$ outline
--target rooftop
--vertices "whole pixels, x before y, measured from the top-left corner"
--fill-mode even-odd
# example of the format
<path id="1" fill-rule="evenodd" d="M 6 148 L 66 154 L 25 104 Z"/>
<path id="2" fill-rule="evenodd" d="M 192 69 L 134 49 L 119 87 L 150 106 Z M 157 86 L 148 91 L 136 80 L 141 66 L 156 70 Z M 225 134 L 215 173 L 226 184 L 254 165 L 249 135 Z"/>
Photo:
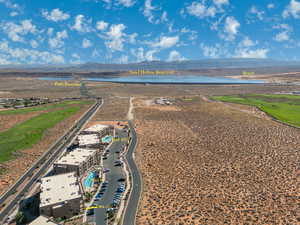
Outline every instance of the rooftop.
<path id="1" fill-rule="evenodd" d="M 78 136 L 79 144 L 80 145 L 90 145 L 99 144 L 100 141 L 97 135 L 95 134 L 91 134 L 87 135 L 80 135 Z"/>
<path id="2" fill-rule="evenodd" d="M 31 225 L 60 225 L 51 221 L 50 220 L 50 219 L 44 216 L 40 216 L 38 217 L 33 221 L 30 223 L 28 224 Z"/>
<path id="3" fill-rule="evenodd" d="M 93 126 L 92 126 L 84 130 L 84 131 L 93 132 L 99 132 L 109 127 L 108 125 L 104 125 L 98 124 Z"/>
<path id="4" fill-rule="evenodd" d="M 40 203 L 40 207 L 64 202 L 72 199 L 76 199 L 81 197 L 81 193 L 79 185 L 76 174 L 73 171 L 72 173 L 68 173 L 64 174 L 41 178 L 41 184 Z"/>
<path id="5" fill-rule="evenodd" d="M 59 164 L 76 165 L 80 165 L 81 163 L 86 161 L 86 159 L 93 155 L 95 152 L 95 150 L 85 149 L 77 148 L 68 154 L 64 156 L 63 156 L 55 162 L 55 164 Z"/>

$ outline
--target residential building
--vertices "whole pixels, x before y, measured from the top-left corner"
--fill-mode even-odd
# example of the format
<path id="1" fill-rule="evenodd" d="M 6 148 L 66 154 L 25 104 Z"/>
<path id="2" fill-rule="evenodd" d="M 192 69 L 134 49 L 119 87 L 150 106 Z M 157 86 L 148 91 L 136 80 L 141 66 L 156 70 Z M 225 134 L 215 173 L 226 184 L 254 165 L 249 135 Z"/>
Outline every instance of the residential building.
<path id="1" fill-rule="evenodd" d="M 74 173 L 69 173 L 58 175 L 41 178 L 41 183 L 40 190 L 41 188 L 40 197 L 40 214 L 50 217 L 59 218 L 57 217 L 65 218 L 69 218 L 80 213 L 80 209 L 82 201 L 82 194 L 76 173 L 72 172 Z"/>
<path id="2" fill-rule="evenodd" d="M 53 164 L 54 173 L 57 174 L 72 172 L 76 172 L 77 175 L 80 176 L 84 174 L 88 169 L 95 165 L 99 165 L 101 160 L 101 151 L 94 149 L 90 149 L 76 148 L 76 149 L 63 156 L 59 159 Z"/>

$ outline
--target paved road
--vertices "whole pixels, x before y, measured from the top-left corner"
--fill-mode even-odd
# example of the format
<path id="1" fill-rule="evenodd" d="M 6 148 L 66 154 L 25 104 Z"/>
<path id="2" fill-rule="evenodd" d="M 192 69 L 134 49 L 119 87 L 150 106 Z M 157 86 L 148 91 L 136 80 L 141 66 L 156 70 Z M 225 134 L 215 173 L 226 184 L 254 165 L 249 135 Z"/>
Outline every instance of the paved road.
<path id="1" fill-rule="evenodd" d="M 0 214 L 0 222 L 4 219 L 18 202 L 30 189 L 35 182 L 42 176 L 58 156 L 67 146 L 79 132 L 80 130 L 85 124 L 103 104 L 103 102 L 101 99 L 97 99 L 97 103 L 75 124 L 67 134 L 59 139 L 29 170 L 12 186 L 8 192 L 1 196 L 1 202 L 4 202 L 11 195 L 16 191 L 20 192 L 15 196 L 13 198 L 10 202 L 6 204 L 5 208 L 3 208 Z M 26 179 L 29 179 L 25 186 L 21 190 L 20 186 Z"/>
<path id="2" fill-rule="evenodd" d="M 106 178 L 105 180 L 109 182 L 107 189 L 104 193 L 103 197 L 98 201 L 94 202 L 94 204 L 104 206 L 108 206 L 113 202 L 113 198 L 116 191 L 119 185 L 118 179 L 122 178 L 126 178 L 122 167 L 116 167 L 114 166 L 114 162 L 119 159 L 118 158 L 119 154 L 115 153 L 121 150 L 122 149 L 122 145 L 126 143 L 122 138 L 121 141 L 117 141 L 113 142 L 109 149 L 109 154 L 106 160 L 103 160 L 103 167 L 106 168 L 110 169 L 110 172 L 106 173 Z M 92 221 L 96 222 L 96 225 L 106 225 L 107 223 L 107 219 L 106 208 L 99 208 L 95 209 L 95 215 L 87 218 L 87 221 Z M 121 138 L 127 137 L 127 132 L 121 131 L 122 130 L 117 130 L 117 135 Z"/>
<path id="3" fill-rule="evenodd" d="M 128 204 L 123 218 L 123 225 L 133 225 L 135 224 L 136 214 L 138 208 L 138 204 L 142 187 L 141 175 L 140 174 L 133 158 L 133 154 L 135 150 L 137 142 L 137 138 L 133 123 L 129 120 L 129 128 L 130 126 L 132 140 L 127 153 L 126 158 L 131 171 L 131 175 L 132 179 L 131 182 L 133 186 L 132 187 L 131 193 L 127 204 Z"/>

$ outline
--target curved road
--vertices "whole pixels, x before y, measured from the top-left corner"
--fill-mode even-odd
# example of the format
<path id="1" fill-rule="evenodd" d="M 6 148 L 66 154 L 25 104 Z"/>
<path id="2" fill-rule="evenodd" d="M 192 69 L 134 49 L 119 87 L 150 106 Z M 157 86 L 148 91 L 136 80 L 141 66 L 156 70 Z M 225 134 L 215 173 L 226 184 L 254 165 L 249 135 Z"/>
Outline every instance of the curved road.
<path id="1" fill-rule="evenodd" d="M 142 185 L 141 176 L 138 169 L 136 164 L 133 158 L 133 154 L 135 150 L 137 143 L 137 136 L 132 121 L 128 121 L 131 133 L 131 137 L 132 139 L 128 151 L 126 155 L 126 159 L 128 163 L 131 175 L 132 190 L 131 191 L 126 207 L 123 219 L 123 225 L 133 225 L 135 224 L 136 214 L 138 209 L 138 205 L 142 188 Z"/>

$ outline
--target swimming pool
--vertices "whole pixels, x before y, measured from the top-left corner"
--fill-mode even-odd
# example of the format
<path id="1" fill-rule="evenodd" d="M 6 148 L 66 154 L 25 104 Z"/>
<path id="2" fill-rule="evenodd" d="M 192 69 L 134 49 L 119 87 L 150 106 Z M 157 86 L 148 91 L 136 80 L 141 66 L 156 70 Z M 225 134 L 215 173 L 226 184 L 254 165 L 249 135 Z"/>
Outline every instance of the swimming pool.
<path id="1" fill-rule="evenodd" d="M 106 136 L 101 139 L 102 143 L 110 143 L 112 140 L 112 136 Z"/>
<path id="2" fill-rule="evenodd" d="M 84 181 L 84 187 L 87 188 L 91 188 L 93 184 L 93 179 L 94 179 L 96 175 L 95 172 L 90 172 L 88 176 Z"/>

